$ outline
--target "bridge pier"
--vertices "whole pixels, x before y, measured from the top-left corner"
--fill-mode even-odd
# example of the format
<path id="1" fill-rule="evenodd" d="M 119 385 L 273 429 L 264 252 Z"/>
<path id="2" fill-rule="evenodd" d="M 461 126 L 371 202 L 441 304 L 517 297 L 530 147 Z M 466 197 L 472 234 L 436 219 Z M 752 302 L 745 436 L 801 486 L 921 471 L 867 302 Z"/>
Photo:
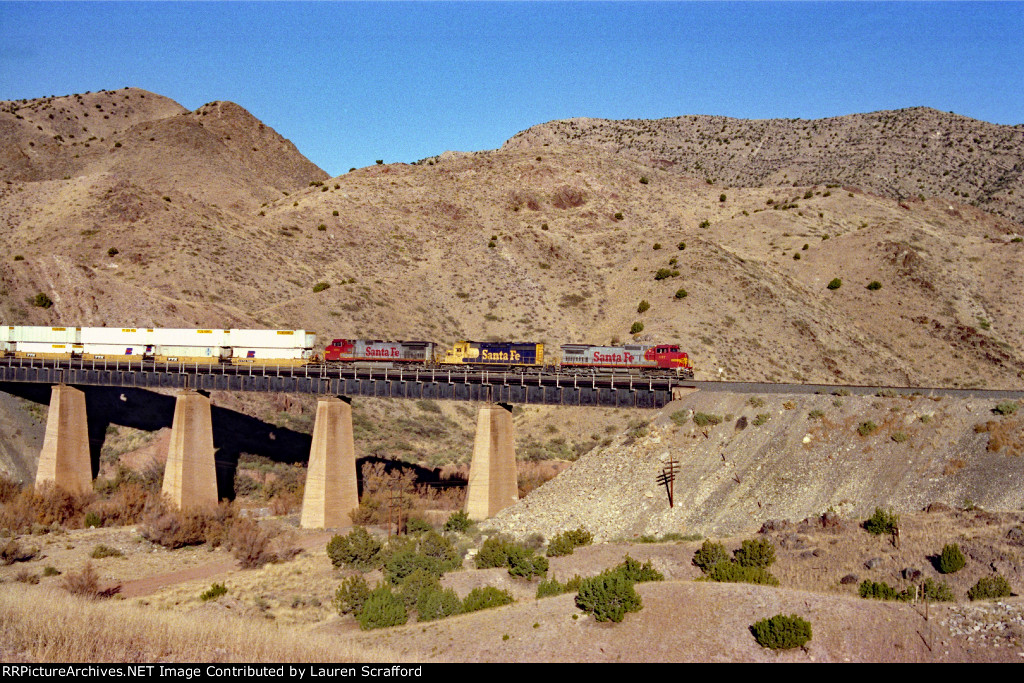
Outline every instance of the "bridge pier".
<path id="1" fill-rule="evenodd" d="M 359 505 L 356 473 L 351 404 L 333 396 L 318 401 L 304 493 L 300 524 L 301 528 L 325 528 L 348 527 L 352 525 L 351 512 Z"/>
<path id="2" fill-rule="evenodd" d="M 511 406 L 503 404 L 489 404 L 480 408 L 469 477 L 465 512 L 471 519 L 479 521 L 490 517 L 518 501 L 518 488 Z"/>
<path id="3" fill-rule="evenodd" d="M 186 390 L 178 394 L 175 406 L 168 456 L 163 481 L 162 494 L 173 505 L 183 511 L 211 510 L 217 506 L 218 500 L 210 402 L 208 398 L 194 391 Z"/>
<path id="4" fill-rule="evenodd" d="M 92 491 L 92 471 L 88 437 L 85 395 L 81 390 L 61 384 L 52 387 L 44 441 L 40 454 L 35 485 L 37 491 L 45 484 L 50 483 L 79 496 Z"/>

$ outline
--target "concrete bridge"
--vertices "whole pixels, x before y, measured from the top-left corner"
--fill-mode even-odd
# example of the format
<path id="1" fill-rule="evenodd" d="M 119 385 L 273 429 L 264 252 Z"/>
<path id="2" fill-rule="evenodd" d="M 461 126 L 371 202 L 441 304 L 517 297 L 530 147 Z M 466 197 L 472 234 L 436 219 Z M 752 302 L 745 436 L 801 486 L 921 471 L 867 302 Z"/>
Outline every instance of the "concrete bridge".
<path id="1" fill-rule="evenodd" d="M 465 508 L 471 519 L 486 519 L 519 499 L 510 402 L 568 405 L 657 408 L 696 389 L 672 381 L 623 377 L 582 377 L 396 369 L 236 366 L 181 366 L 159 370 L 151 364 L 7 359 L 0 363 L 0 382 L 45 383 L 52 385 L 46 431 L 36 478 L 36 488 L 51 483 L 78 494 L 93 490 L 85 394 L 71 385 L 177 389 L 168 455 L 161 493 L 177 508 L 190 511 L 215 508 L 218 496 L 210 402 L 204 390 L 314 393 L 319 394 L 300 521 L 303 528 L 330 528 L 351 526 L 350 512 L 359 505 L 350 395 L 483 401 L 479 412 Z"/>

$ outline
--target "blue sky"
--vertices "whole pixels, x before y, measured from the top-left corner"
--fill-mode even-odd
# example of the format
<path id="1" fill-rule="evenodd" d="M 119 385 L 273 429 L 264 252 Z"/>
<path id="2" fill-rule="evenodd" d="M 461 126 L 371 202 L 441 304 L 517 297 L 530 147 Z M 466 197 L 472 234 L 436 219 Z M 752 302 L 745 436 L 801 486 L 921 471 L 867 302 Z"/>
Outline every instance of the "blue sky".
<path id="1" fill-rule="evenodd" d="M 450 150 L 494 149 L 514 134 L 537 123 L 569 117 L 646 118 L 707 114 L 749 118 L 814 118 L 921 105 L 1001 124 L 1024 124 L 1024 3 L 885 2 L 655 2 L 287 2 L 0 2 L 0 101 L 134 86 L 169 97 L 192 110 L 211 100 L 234 100 L 293 142 L 304 155 L 333 175 L 380 160 L 408 162 Z"/>

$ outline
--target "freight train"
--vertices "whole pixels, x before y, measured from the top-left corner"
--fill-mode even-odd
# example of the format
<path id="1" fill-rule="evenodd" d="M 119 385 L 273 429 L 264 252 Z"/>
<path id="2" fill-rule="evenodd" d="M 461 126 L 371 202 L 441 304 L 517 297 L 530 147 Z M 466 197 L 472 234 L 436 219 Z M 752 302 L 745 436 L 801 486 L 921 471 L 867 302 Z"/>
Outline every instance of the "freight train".
<path id="1" fill-rule="evenodd" d="M 336 338 L 326 346 L 322 356 L 315 354 L 316 336 L 303 330 L 198 329 L 0 326 L 0 351 L 4 356 L 20 358 L 109 361 L 147 361 L 155 363 L 289 365 L 327 364 L 385 368 L 409 366 L 533 372 L 550 371 L 576 375 L 619 373 L 674 376 L 686 379 L 693 379 L 693 368 L 688 356 L 677 344 L 601 346 L 582 344 L 562 344 L 560 360 L 546 355 L 544 343 L 458 341 L 448 350 L 430 341 L 392 341 Z"/>

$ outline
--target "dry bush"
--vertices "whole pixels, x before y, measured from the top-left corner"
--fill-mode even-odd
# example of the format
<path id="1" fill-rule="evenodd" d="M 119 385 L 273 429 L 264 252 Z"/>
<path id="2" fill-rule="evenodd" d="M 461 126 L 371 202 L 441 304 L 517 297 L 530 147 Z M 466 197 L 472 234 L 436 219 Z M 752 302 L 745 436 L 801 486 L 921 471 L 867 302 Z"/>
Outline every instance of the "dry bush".
<path id="1" fill-rule="evenodd" d="M 1008 455 L 1020 456 L 1024 454 L 1024 438 L 1022 438 L 1024 421 L 1018 420 L 1000 420 L 998 421 L 988 421 L 984 423 L 975 425 L 974 429 L 975 433 L 989 433 L 989 442 L 986 449 L 990 452 L 1001 452 L 1005 450 Z"/>
<path id="2" fill-rule="evenodd" d="M 39 551 L 39 548 L 26 547 L 22 546 L 17 539 L 11 539 L 0 545 L 0 565 L 7 566 L 15 563 L 28 561 L 35 558 Z"/>
<path id="3" fill-rule="evenodd" d="M 47 483 L 38 491 L 28 488 L 23 488 L 0 507 L 0 528 L 6 528 L 18 533 L 29 533 L 35 524 L 47 527 L 55 525 L 76 528 L 81 525 L 84 509 L 94 498 L 93 494 L 78 496 L 72 494 L 63 489 Z"/>
<path id="4" fill-rule="evenodd" d="M 235 510 L 231 504 L 223 502 L 215 510 L 208 512 L 184 512 L 172 509 L 162 502 L 151 507 L 146 513 L 140 532 L 144 538 L 169 549 L 175 549 L 190 545 L 196 545 L 207 543 L 215 547 L 223 543 L 235 517 Z"/>
<path id="5" fill-rule="evenodd" d="M 517 464 L 519 497 L 522 498 L 532 491 L 555 477 L 563 469 L 559 464 L 547 461 L 534 462 L 521 462 Z"/>
<path id="6" fill-rule="evenodd" d="M 21 490 L 22 488 L 21 484 L 6 476 L 7 475 L 0 474 L 0 504 L 5 504 L 14 499 Z"/>
<path id="7" fill-rule="evenodd" d="M 294 492 L 285 490 L 275 495 L 269 500 L 269 506 L 272 514 L 279 516 L 289 514 L 299 509 L 302 503 L 302 496 Z"/>
<path id="8" fill-rule="evenodd" d="M 584 192 L 578 189 L 566 186 L 557 189 L 552 197 L 551 203 L 555 208 L 562 209 L 575 208 L 583 205 L 586 201 L 586 197 Z"/>
<path id="9" fill-rule="evenodd" d="M 104 526 L 118 526 L 138 524 L 143 521 L 146 511 L 156 503 L 156 497 L 149 489 L 138 483 L 124 483 L 106 500 L 96 501 L 85 510 L 86 515 L 90 512 L 97 513 Z"/>
<path id="10" fill-rule="evenodd" d="M 100 587 L 99 577 L 92 565 L 91 561 L 86 563 L 80 572 L 67 572 L 62 580 L 62 585 L 66 591 L 72 594 L 92 599 L 97 599 L 103 596 L 104 594 Z"/>
<path id="11" fill-rule="evenodd" d="M 231 525 L 228 531 L 225 545 L 239 561 L 242 569 L 252 569 L 261 567 L 268 563 L 276 561 L 277 556 L 270 548 L 270 534 L 251 519 L 245 518 L 237 518 Z"/>

